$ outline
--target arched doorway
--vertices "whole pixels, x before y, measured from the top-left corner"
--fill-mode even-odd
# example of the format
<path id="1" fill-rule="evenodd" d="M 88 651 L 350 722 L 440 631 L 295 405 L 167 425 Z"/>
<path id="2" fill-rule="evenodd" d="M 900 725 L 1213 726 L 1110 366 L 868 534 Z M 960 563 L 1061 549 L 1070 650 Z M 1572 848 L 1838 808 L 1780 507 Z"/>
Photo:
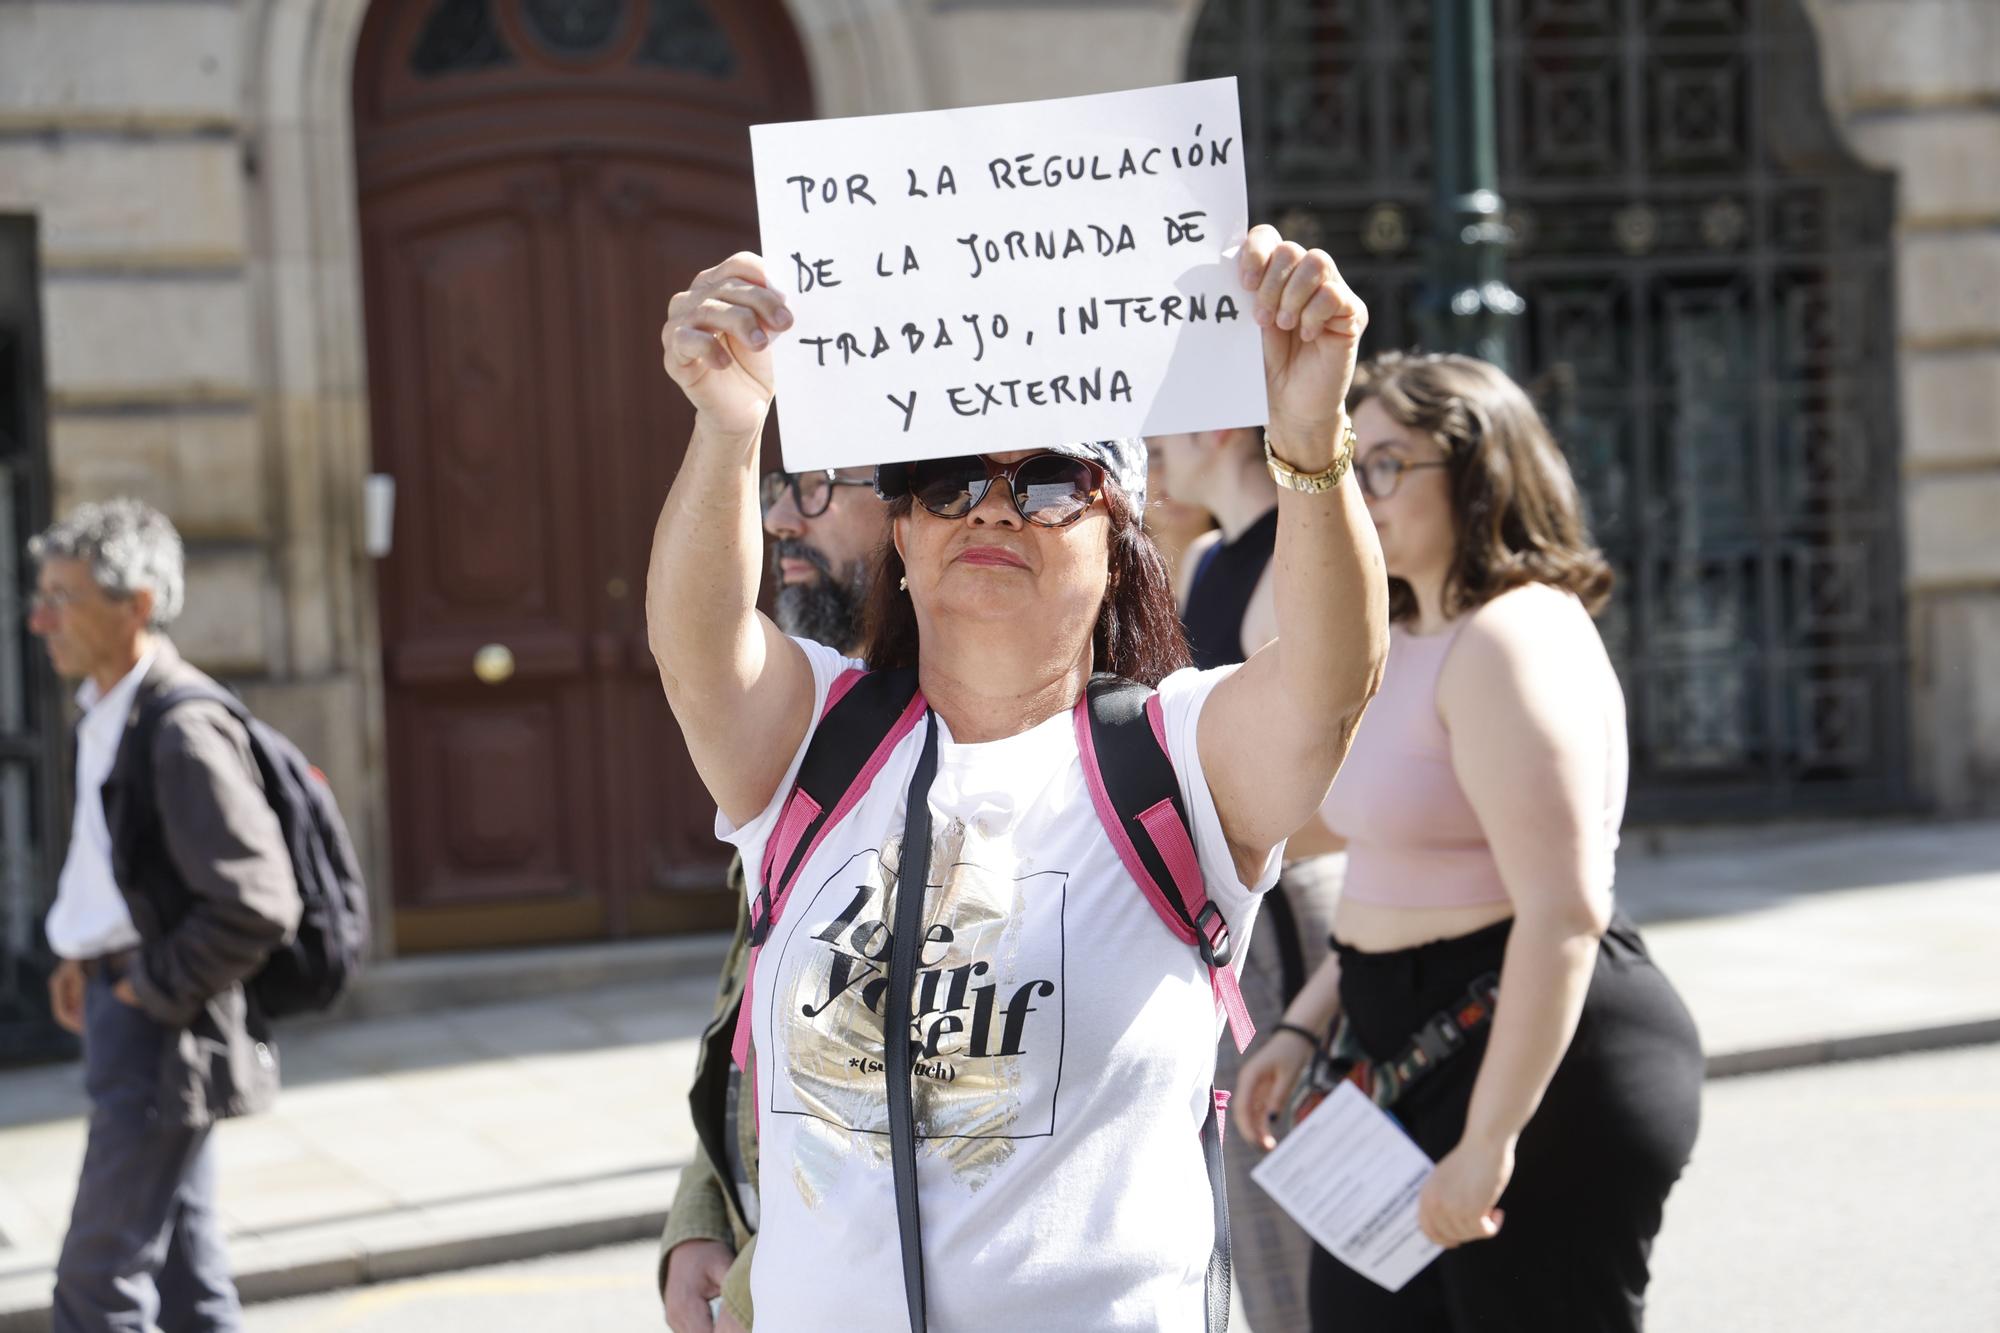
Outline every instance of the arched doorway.
<path id="1" fill-rule="evenodd" d="M 362 29 L 354 64 L 355 145 L 375 467 L 398 483 L 394 548 L 378 567 L 398 950 L 612 937 L 727 924 L 723 851 L 711 836 L 711 808 L 674 730 L 644 637 L 643 588 L 650 532 L 692 420 L 660 369 L 657 330 L 668 298 L 703 264 L 756 241 L 747 125 L 812 114 L 802 52 L 778 0 L 376 0 Z"/>
<path id="2" fill-rule="evenodd" d="M 1906 800 L 1906 675 L 1891 284 L 1892 177 L 1860 165 L 1837 141 L 1822 104 L 1816 42 L 1799 0 L 1494 0 L 1499 167 L 1514 233 L 1508 276 L 1530 303 L 1519 336 L 1516 372 L 1537 383 L 1591 502 L 1594 527 L 1619 573 L 1619 593 L 1601 622 L 1630 703 L 1634 816 L 1661 819 L 1791 815 L 1888 808 Z M 1372 348 L 1413 345 L 1430 201 L 1429 5 L 1398 0 L 1207 0 L 1190 41 L 1189 77 L 1240 76 L 1253 211 L 1328 246 L 1370 305 Z"/>

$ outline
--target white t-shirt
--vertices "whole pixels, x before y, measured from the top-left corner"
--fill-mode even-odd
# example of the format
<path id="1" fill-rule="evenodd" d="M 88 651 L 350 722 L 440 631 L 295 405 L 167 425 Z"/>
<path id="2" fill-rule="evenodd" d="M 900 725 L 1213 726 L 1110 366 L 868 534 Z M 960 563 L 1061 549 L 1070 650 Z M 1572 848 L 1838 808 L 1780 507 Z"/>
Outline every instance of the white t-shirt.
<path id="1" fill-rule="evenodd" d="M 1108 842 L 1085 781 L 1071 714 L 1067 711 L 1016 737 L 958 745 L 940 721 L 925 941 L 913 1004 L 915 1037 L 924 1042 L 916 1079 L 917 1159 L 930 1326 L 938 1333 L 982 1333 L 995 1329 L 1203 1330 L 1204 1280 L 1213 1241 L 1213 1205 L 1198 1133 L 1208 1113 L 1219 1020 L 1206 965 L 1162 921 Z M 907 1325 L 884 1089 L 882 1015 L 893 908 L 881 862 L 896 865 L 908 785 L 924 740 L 921 722 L 899 744 L 860 802 L 808 860 L 757 965 L 752 1002 L 762 1221 L 752 1275 L 753 1304 L 762 1333 L 875 1333 Z M 1253 886 L 1239 882 L 1194 743 L 1200 709 L 1226 669 L 1177 672 L 1160 685 L 1165 729 L 1209 895 L 1228 919 L 1242 958 L 1261 893 L 1277 878 L 1278 847 Z M 718 815 L 718 834 L 741 850 L 754 896 L 762 854 L 805 751 L 803 744 L 770 806 L 739 830 Z M 812 664 L 817 718 L 832 680 L 855 663 L 820 645 L 798 640 Z"/>
<path id="2" fill-rule="evenodd" d="M 95 681 L 85 681 L 75 697 L 83 713 L 76 730 L 76 760 L 72 834 L 66 858 L 59 874 L 57 893 L 46 919 L 45 930 L 52 951 L 66 959 L 88 959 L 139 946 L 142 942 L 113 873 L 111 836 L 100 796 L 125 735 L 137 691 L 158 653 L 148 652 L 111 690 L 100 695 Z"/>

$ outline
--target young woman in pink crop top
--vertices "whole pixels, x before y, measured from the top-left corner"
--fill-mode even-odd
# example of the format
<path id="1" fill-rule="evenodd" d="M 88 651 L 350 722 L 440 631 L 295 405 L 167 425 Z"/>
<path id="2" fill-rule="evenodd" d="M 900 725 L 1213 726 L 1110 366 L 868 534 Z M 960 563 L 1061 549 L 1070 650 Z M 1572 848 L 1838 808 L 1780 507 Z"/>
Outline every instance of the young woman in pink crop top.
<path id="1" fill-rule="evenodd" d="M 1310 1278 L 1314 1327 L 1344 1332 L 1640 1329 L 1650 1253 L 1666 1195 L 1689 1157 L 1698 1123 L 1702 1059 L 1692 1020 L 1612 901 L 1613 858 L 1625 799 L 1627 750 L 1622 692 L 1590 616 L 1608 597 L 1612 575 L 1590 538 L 1567 464 L 1526 395 L 1498 369 L 1462 356 L 1390 356 L 1362 367 L 1349 403 L 1360 443 L 1356 465 L 1390 573 L 1392 633 L 1385 674 L 1322 813 L 1329 828 L 1349 841 L 1349 864 L 1329 957 L 1242 1071 L 1233 1113 L 1245 1138 L 1269 1148 L 1278 1113 L 1312 1051 L 1304 1035 L 1344 1024 L 1337 1048 L 1359 1062 L 1365 1084 L 1439 1164 L 1419 1203 L 1422 1226 L 1447 1252 L 1400 1293 L 1386 1293 L 1319 1250 Z"/>

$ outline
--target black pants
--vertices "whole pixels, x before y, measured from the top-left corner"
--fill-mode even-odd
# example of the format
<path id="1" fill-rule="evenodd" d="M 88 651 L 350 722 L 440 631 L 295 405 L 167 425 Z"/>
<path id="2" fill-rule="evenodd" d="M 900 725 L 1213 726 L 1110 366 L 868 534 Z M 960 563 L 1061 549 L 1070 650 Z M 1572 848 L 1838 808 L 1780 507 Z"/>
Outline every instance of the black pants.
<path id="1" fill-rule="evenodd" d="M 1309 1277 L 1314 1328 L 1336 1333 L 1621 1333 L 1642 1329 L 1651 1242 L 1661 1226 L 1664 1201 L 1690 1156 L 1698 1127 L 1703 1060 L 1695 1027 L 1675 991 L 1651 961 L 1636 930 L 1620 918 L 1602 940 L 1577 1032 L 1535 1115 L 1519 1138 L 1514 1175 L 1499 1204 L 1507 1215 L 1498 1237 L 1450 1249 L 1399 1293 L 1390 1294 L 1316 1248 Z M 1381 955 L 1340 947 L 1342 1005 L 1364 1050 L 1375 1060 L 1401 1052 L 1414 1030 L 1463 996 L 1471 979 L 1500 968 L 1512 921 L 1462 937 Z M 1490 1027 L 1403 1096 L 1392 1112 L 1432 1159 L 1443 1158 L 1461 1137 Z"/>

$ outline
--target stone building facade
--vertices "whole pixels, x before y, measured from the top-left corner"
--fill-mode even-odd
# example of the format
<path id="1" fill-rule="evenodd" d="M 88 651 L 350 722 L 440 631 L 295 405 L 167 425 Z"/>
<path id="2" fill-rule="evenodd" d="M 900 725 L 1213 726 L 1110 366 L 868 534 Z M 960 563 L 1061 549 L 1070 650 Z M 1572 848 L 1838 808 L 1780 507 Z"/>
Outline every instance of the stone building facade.
<path id="1" fill-rule="evenodd" d="M 454 204 L 420 199 L 424 174 L 471 170 L 450 145 L 542 134 L 554 161 L 594 133 L 571 81 L 616 66 L 637 98 L 657 73 L 664 113 L 699 119 L 718 144 L 730 125 L 795 112 L 839 116 L 1036 98 L 1169 82 L 1185 76 L 1199 0 L 769 0 L 630 0 L 22 0 L 0 6 L 0 213 L 35 219 L 47 454 L 55 507 L 120 492 L 148 497 L 173 516 L 191 541 L 190 610 L 176 638 L 191 657 L 240 684 L 253 706 L 300 741 L 333 777 L 383 893 L 383 951 L 624 934 L 715 921 L 714 895 L 686 915 L 639 898 L 579 914 L 543 911 L 536 890 L 582 872 L 566 860 L 646 768 L 638 758 L 544 831 L 552 849 L 513 844 L 480 810 L 540 809 L 551 792 L 509 789 L 492 771 L 549 760 L 547 730 L 572 715 L 616 731 L 629 704 L 583 701 L 468 731 L 461 692 L 416 715 L 425 665 L 448 658 L 467 683 L 479 633 L 420 643 L 426 606 L 450 621 L 509 555 L 490 530 L 464 537 L 470 555 L 435 576 L 459 601 L 381 569 L 364 547 L 365 479 L 435 431 L 476 464 L 479 434 L 507 424 L 403 419 L 370 388 L 410 378 L 369 360 L 404 335 L 396 284 L 442 283 L 466 320 L 508 310 L 510 231 L 468 260 L 427 258 L 426 238 Z M 1701 5 L 1802 7 L 1819 35 L 1825 110 L 1859 159 L 1895 173 L 1893 359 L 1898 412 L 1910 806 L 1951 815 L 2000 805 L 2000 37 L 2000 5 L 1988 0 L 1700 0 Z M 591 227 L 672 225 L 683 171 L 722 171 L 711 157 L 663 166 L 633 146 L 630 178 L 591 177 L 604 202 Z M 433 96 L 423 60 L 517 76 L 524 109 Z M 405 477 L 392 562 L 450 527 Z M 629 615 L 580 628 L 583 660 L 624 661 L 633 644 Z M 572 579 L 631 604 L 630 547 Z M 663 893 L 714 878 L 708 861 L 675 870 L 656 848 L 637 872 Z M 648 307 L 616 315 L 635 338 L 663 309 L 674 275 L 660 272 Z M 543 366 L 549 346 L 523 343 L 487 373 Z M 433 892 L 407 881 L 450 863 L 467 878 Z M 704 804 L 678 772 L 652 775 L 690 809 Z M 554 648 L 542 667 L 517 643 L 523 678 L 565 671 Z M 732 215 L 701 234 L 755 236 L 750 220 Z M 639 384 L 625 398 L 641 421 L 658 390 Z M 415 769 L 438 797 L 392 792 Z M 656 504 L 658 466 L 638 470 L 645 506 Z M 548 200 L 585 186 L 558 171 Z M 414 859 L 394 849 L 434 843 L 437 859 Z M 500 266 L 457 287 L 456 267 Z M 707 810 L 670 816 L 692 829 Z"/>

